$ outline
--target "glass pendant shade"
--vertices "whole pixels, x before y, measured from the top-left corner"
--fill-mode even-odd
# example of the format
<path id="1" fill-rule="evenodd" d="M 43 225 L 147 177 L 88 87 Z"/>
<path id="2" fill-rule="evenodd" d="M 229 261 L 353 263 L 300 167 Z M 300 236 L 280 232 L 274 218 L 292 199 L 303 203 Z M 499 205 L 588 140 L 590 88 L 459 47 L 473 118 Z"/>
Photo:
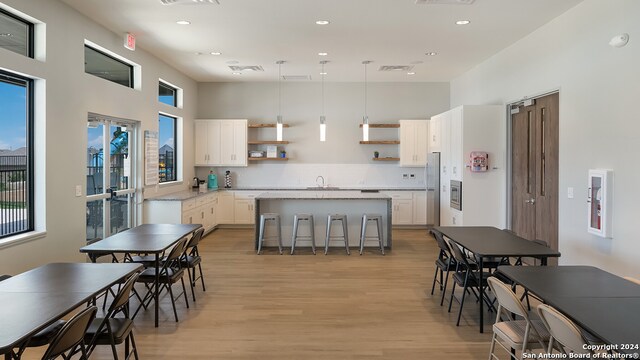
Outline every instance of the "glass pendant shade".
<path id="1" fill-rule="evenodd" d="M 320 140 L 321 142 L 325 142 L 326 140 L 326 129 L 325 116 L 320 116 Z"/>

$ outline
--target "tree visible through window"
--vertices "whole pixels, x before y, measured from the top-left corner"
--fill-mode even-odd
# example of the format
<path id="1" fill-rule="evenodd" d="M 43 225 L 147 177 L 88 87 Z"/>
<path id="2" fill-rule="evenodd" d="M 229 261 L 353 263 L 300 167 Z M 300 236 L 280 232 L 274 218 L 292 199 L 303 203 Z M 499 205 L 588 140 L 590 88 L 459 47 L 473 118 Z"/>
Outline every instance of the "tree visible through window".
<path id="1" fill-rule="evenodd" d="M 33 129 L 32 112 L 32 80 L 8 73 L 0 71 L 0 124 L 0 175 L 0 238 L 33 230 L 33 178 L 32 133 Z"/>
<path id="2" fill-rule="evenodd" d="M 162 114 L 161 114 L 159 116 L 159 183 L 174 181 L 177 181 L 177 149 L 176 134 L 177 118 Z"/>

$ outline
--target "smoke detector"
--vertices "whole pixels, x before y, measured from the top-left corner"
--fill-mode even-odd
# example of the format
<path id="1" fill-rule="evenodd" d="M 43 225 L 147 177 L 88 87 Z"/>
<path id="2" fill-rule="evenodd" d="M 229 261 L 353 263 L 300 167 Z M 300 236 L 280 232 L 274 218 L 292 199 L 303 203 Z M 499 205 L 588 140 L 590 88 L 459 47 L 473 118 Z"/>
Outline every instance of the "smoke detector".
<path id="1" fill-rule="evenodd" d="M 474 0 L 416 0 L 415 3 L 419 5 L 471 5 L 476 1 Z"/>
<path id="2" fill-rule="evenodd" d="M 160 0 L 160 2 L 164 5 L 220 5 L 219 1 L 217 0 Z"/>

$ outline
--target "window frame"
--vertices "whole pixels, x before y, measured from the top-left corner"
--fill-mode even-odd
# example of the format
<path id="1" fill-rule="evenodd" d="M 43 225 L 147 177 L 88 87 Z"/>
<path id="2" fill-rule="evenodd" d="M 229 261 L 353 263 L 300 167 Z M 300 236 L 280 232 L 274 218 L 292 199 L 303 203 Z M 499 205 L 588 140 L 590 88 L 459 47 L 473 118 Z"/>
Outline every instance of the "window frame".
<path id="1" fill-rule="evenodd" d="M 180 176 L 178 169 L 179 165 L 178 158 L 178 153 L 179 147 L 178 140 L 179 128 L 178 130 L 179 122 L 179 117 L 168 113 L 162 112 L 158 112 L 158 120 L 160 123 L 160 117 L 169 118 L 173 120 L 174 157 L 173 172 L 174 178 L 170 180 L 161 181 L 160 173 L 160 168 L 158 168 L 158 184 L 160 185 L 174 183 L 181 181 Z M 160 137 L 160 127 L 158 122 L 158 137 Z M 158 144 L 158 151 L 163 145 Z M 160 156 L 160 153 L 157 154 Z"/>
<path id="2" fill-rule="evenodd" d="M 159 80 L 158 93 L 158 101 L 163 104 L 177 108 L 178 106 L 179 100 L 178 102 L 179 94 L 178 96 L 180 89 L 179 88 L 161 79 Z M 163 86 L 168 89 L 174 90 L 173 91 L 173 104 L 169 104 L 161 101 L 160 98 L 160 87 L 164 87 Z"/>
<path id="3" fill-rule="evenodd" d="M 0 69 L 0 81 L 17 85 L 24 85 L 26 90 L 26 117 L 25 121 L 26 133 L 26 155 L 27 153 L 26 170 L 27 192 L 26 196 L 27 210 L 27 225 L 25 230 L 2 235 L 0 235 L 0 242 L 14 236 L 35 231 L 35 140 L 35 94 L 34 79 Z"/>
<path id="4" fill-rule="evenodd" d="M 84 71 L 85 73 L 102 79 L 131 89 L 136 89 L 135 64 L 128 62 L 117 57 L 97 47 L 92 45 L 85 42 L 84 45 L 84 49 L 88 48 L 102 55 L 126 66 L 129 68 L 129 77 L 130 81 L 129 85 L 125 85 L 109 79 L 90 73 L 86 71 L 86 63 Z M 86 54 L 85 56 L 85 62 L 86 60 Z"/>
<path id="5" fill-rule="evenodd" d="M 18 53 L 17 51 L 13 53 L 19 54 L 25 56 L 29 58 L 35 58 L 35 25 L 34 23 L 23 18 L 0 7 L 0 14 L 3 14 L 26 25 L 28 30 L 27 39 L 27 54 Z"/>

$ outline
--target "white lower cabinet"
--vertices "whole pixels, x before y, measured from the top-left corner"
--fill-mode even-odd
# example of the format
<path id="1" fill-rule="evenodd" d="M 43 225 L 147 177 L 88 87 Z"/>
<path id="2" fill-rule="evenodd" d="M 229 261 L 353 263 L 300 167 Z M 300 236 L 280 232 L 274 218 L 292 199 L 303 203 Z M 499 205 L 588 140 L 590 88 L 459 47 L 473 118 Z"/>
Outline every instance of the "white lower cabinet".
<path id="1" fill-rule="evenodd" d="M 219 193 L 218 199 L 217 214 L 217 220 L 218 224 L 234 224 L 234 193 L 230 191 L 224 191 Z"/>
<path id="2" fill-rule="evenodd" d="M 392 225 L 425 225 L 427 216 L 426 215 L 427 210 L 426 205 L 426 191 L 384 191 L 383 193 L 391 197 L 392 199 Z"/>
<path id="3" fill-rule="evenodd" d="M 218 201 L 218 193 L 199 195 L 198 197 L 186 200 L 149 200 L 145 201 L 144 212 L 144 223 L 163 223 L 200 224 L 205 228 L 205 232 L 212 230 L 218 223 L 216 217 L 217 213 L 216 209 Z"/>

